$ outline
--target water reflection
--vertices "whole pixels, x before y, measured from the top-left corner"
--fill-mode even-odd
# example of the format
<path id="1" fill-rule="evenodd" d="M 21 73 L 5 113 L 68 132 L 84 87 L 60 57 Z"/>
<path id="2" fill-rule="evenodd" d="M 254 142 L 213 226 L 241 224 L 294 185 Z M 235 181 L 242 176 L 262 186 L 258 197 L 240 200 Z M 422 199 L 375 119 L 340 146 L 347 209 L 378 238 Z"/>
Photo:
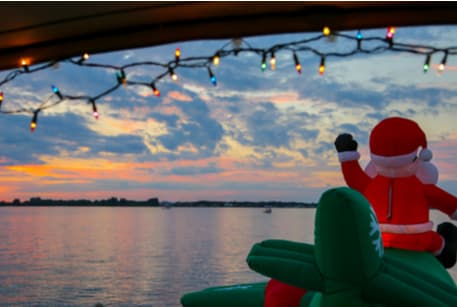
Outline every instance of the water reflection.
<path id="1" fill-rule="evenodd" d="M 273 214 L 265 214 L 260 208 L 175 208 L 168 210 L 157 208 L 74 208 L 68 207 L 50 208 L 44 207 L 28 208 L 0 207 L 0 303 L 20 305 L 92 305 L 98 302 L 113 304 L 161 306 L 178 306 L 180 296 L 184 293 L 211 286 L 258 281 L 267 279 L 248 269 L 245 260 L 252 245 L 257 242 L 271 238 L 313 242 L 314 209 L 273 209 Z M 431 215 L 438 221 L 447 219 L 438 213 Z"/>

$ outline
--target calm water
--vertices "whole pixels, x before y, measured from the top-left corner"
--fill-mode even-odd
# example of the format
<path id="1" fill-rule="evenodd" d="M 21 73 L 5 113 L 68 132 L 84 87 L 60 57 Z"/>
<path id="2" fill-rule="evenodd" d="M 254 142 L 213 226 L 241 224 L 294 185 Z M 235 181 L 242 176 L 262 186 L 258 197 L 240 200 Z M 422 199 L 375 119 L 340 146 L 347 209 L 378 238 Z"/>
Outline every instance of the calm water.
<path id="1" fill-rule="evenodd" d="M 179 299 L 182 294 L 212 286 L 267 280 L 262 276 L 248 269 L 245 259 L 252 245 L 262 240 L 272 238 L 311 242 L 313 238 L 314 209 L 273 209 L 273 214 L 265 214 L 260 208 L 175 208 L 168 210 L 160 208 L 73 208 L 65 207 L 57 208 L 45 207 L 19 208 L 0 208 L 0 305 L 44 306 L 81 305 L 93 306 L 97 302 L 110 306 L 116 305 L 131 306 L 180 306 Z M 433 217 L 435 221 L 445 220 L 444 216 L 434 212 Z M 452 273 L 456 281 L 457 271 L 454 267 Z"/>

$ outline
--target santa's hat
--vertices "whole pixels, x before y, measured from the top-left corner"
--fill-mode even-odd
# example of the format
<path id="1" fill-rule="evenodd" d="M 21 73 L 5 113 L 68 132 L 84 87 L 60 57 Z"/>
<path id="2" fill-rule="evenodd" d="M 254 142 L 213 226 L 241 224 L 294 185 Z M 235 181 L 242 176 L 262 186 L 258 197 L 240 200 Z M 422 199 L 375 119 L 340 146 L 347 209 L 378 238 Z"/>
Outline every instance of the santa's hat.
<path id="1" fill-rule="evenodd" d="M 370 152 L 372 160 L 377 164 L 386 167 L 394 168 L 405 165 L 412 162 L 416 157 L 424 161 L 430 161 L 432 157 L 432 152 L 427 147 L 427 143 L 425 134 L 416 122 L 405 118 L 397 117 L 392 117 L 383 120 L 374 127 L 370 136 Z M 417 157 L 417 155 L 419 147 L 421 149 Z"/>

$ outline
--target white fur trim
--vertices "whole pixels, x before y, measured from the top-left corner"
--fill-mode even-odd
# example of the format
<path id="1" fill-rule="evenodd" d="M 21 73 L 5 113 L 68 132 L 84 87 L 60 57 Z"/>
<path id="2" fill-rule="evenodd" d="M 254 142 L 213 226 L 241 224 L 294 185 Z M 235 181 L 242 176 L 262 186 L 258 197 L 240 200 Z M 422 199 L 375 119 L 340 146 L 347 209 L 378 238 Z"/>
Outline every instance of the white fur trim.
<path id="1" fill-rule="evenodd" d="M 359 152 L 355 151 L 347 151 L 343 152 L 339 152 L 338 154 L 339 162 L 343 162 L 357 160 L 361 157 L 360 156 Z"/>
<path id="2" fill-rule="evenodd" d="M 373 161 L 370 160 L 366 167 L 365 168 L 365 172 L 370 178 L 374 178 L 378 173 L 376 169 L 376 167 Z"/>
<path id="3" fill-rule="evenodd" d="M 439 173 L 437 168 L 433 163 L 420 160 L 419 159 L 419 163 L 418 168 L 416 172 L 416 176 L 422 183 L 427 184 L 437 184 L 438 182 L 438 175 Z"/>
<path id="4" fill-rule="evenodd" d="M 423 233 L 429 231 L 433 229 L 433 222 L 429 221 L 424 223 L 416 224 L 379 224 L 381 232 L 385 232 L 399 234 L 408 234 Z"/>
<path id="5" fill-rule="evenodd" d="M 451 219 L 453 220 L 457 220 L 457 208 L 450 216 Z"/>
<path id="6" fill-rule="evenodd" d="M 419 154 L 419 159 L 423 160 L 424 161 L 429 161 L 431 160 L 433 155 L 431 150 L 425 148 L 421 150 Z"/>
<path id="7" fill-rule="evenodd" d="M 407 154 L 395 156 L 382 156 L 371 153 L 371 158 L 374 162 L 377 165 L 390 168 L 393 168 L 406 165 L 413 162 L 416 155 L 417 151 L 413 151 L 413 152 Z"/>

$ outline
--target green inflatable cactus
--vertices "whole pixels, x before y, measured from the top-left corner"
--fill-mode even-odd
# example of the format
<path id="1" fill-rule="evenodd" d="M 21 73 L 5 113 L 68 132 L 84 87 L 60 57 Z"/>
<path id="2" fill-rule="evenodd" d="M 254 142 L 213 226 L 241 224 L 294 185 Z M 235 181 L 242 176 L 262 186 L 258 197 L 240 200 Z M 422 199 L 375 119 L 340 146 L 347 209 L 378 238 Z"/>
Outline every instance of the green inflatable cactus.
<path id="1" fill-rule="evenodd" d="M 315 220 L 315 246 L 287 241 L 270 240 L 254 245 L 247 259 L 249 267 L 262 274 L 311 291 L 302 300 L 302 306 L 457 306 L 457 289 L 452 279 L 435 257 L 428 253 L 389 249 L 383 249 L 378 222 L 370 205 L 363 195 L 349 188 L 342 187 L 329 190 L 322 195 L 317 208 Z"/>
<path id="2" fill-rule="evenodd" d="M 324 307 L 347 306 L 457 306 L 457 288 L 454 282 L 443 266 L 430 253 L 391 249 L 383 249 L 379 227 L 376 216 L 366 198 L 361 194 L 349 188 L 341 187 L 326 191 L 320 198 L 315 217 L 315 236 L 314 245 L 283 240 L 269 240 L 258 243 L 253 246 L 247 258 L 247 263 L 251 269 L 266 276 L 300 288 L 307 289 L 307 293 L 301 299 L 300 306 Z M 187 294 L 180 299 L 184 307 L 223 306 L 233 306 L 246 307 L 263 306 L 263 293 L 266 283 L 249 284 L 210 288 L 205 290 Z"/>

